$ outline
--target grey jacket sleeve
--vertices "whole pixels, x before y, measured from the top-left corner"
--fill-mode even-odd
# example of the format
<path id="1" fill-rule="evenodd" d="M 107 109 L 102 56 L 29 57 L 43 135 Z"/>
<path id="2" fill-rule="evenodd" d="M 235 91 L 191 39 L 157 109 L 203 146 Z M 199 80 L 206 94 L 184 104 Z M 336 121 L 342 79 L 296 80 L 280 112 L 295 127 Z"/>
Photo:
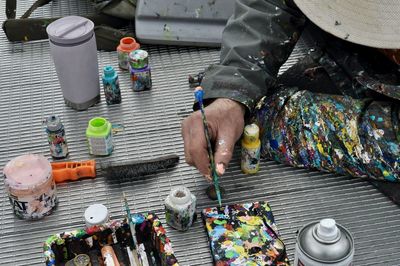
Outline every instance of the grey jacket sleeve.
<path id="1" fill-rule="evenodd" d="M 221 49 L 220 64 L 210 66 L 206 71 L 202 84 L 205 94 L 205 99 L 228 98 L 235 100 L 245 105 L 251 112 L 257 103 L 266 93 L 269 88 L 273 85 L 280 67 L 285 62 L 292 51 L 304 24 L 305 19 L 301 13 L 295 8 L 293 4 L 283 0 L 236 0 L 234 13 L 228 22 L 223 34 L 223 40 Z"/>

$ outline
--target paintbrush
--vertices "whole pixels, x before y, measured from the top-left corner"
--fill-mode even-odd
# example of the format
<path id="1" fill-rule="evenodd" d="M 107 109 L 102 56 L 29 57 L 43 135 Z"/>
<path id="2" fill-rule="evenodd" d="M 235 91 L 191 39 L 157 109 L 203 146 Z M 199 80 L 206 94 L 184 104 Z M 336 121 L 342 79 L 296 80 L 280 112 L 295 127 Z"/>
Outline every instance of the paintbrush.
<path id="1" fill-rule="evenodd" d="M 123 191 L 123 197 L 125 210 L 127 214 L 128 221 L 130 228 L 132 239 L 133 239 L 134 247 L 132 251 L 135 266 L 141 266 L 141 264 L 138 255 L 138 250 L 137 252 L 138 247 L 138 243 L 136 238 L 136 234 L 135 225 L 132 220 L 132 216 L 130 210 L 125 193 Z"/>
<path id="2" fill-rule="evenodd" d="M 222 206 L 221 199 L 221 195 L 219 185 L 219 179 L 218 175 L 216 171 L 216 167 L 213 154 L 208 127 L 208 124 L 206 118 L 204 109 L 203 100 L 204 93 L 202 87 L 198 86 L 195 90 L 195 98 L 197 101 L 199 105 L 203 123 L 205 136 L 207 144 L 208 153 L 210 161 L 211 171 L 214 186 L 220 208 Z"/>
<path id="3" fill-rule="evenodd" d="M 51 162 L 53 175 L 56 183 L 58 183 L 77 180 L 83 178 L 92 178 L 96 177 L 96 170 L 100 170 L 103 171 L 106 177 L 111 180 L 117 179 L 120 180 L 136 180 L 143 176 L 156 173 L 159 170 L 171 168 L 177 165 L 179 161 L 179 156 L 175 154 L 164 156 L 148 160 L 127 161 L 113 162 L 102 162 L 96 165 L 96 161 L 92 160 L 75 162 Z"/>

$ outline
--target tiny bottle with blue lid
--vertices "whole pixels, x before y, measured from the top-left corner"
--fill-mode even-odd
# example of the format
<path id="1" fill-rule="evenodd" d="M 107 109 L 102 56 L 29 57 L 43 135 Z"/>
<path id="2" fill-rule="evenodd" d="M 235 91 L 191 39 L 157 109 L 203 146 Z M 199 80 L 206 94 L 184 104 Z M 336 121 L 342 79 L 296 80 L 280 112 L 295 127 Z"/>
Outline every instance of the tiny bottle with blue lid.
<path id="1" fill-rule="evenodd" d="M 104 93 L 107 105 L 117 104 L 121 103 L 121 93 L 120 89 L 118 76 L 116 72 L 112 66 L 106 66 L 102 69 L 104 73 L 102 79 L 103 81 Z"/>

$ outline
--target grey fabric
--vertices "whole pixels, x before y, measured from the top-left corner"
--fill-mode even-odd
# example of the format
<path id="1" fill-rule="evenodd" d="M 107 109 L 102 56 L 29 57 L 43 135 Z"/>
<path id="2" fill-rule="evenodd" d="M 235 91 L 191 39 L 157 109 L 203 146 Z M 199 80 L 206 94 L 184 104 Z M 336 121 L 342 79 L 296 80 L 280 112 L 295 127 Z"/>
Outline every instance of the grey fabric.
<path id="1" fill-rule="evenodd" d="M 278 0 L 237 0 L 234 13 L 228 22 L 223 34 L 220 64 L 210 66 L 207 70 L 202 83 L 205 93 L 205 99 L 224 97 L 239 101 L 252 110 L 256 104 L 266 93 L 268 88 L 274 84 L 279 69 L 291 53 L 297 41 L 305 21 L 304 17 L 292 7 Z"/>
<path id="2" fill-rule="evenodd" d="M 137 0 L 92 0 L 96 9 L 98 12 L 124 19 L 131 20 L 133 20 L 135 15 L 136 4 Z"/>

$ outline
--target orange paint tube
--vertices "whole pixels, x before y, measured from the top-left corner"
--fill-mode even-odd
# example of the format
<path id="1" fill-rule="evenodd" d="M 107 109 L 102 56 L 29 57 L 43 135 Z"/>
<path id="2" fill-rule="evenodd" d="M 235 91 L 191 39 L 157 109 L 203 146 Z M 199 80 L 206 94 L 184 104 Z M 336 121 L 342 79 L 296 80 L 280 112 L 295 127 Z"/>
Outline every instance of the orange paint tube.
<path id="1" fill-rule="evenodd" d="M 101 250 L 101 251 L 105 266 L 120 266 L 120 265 L 117 258 L 115 253 L 112 247 L 108 245 L 105 245 Z"/>

